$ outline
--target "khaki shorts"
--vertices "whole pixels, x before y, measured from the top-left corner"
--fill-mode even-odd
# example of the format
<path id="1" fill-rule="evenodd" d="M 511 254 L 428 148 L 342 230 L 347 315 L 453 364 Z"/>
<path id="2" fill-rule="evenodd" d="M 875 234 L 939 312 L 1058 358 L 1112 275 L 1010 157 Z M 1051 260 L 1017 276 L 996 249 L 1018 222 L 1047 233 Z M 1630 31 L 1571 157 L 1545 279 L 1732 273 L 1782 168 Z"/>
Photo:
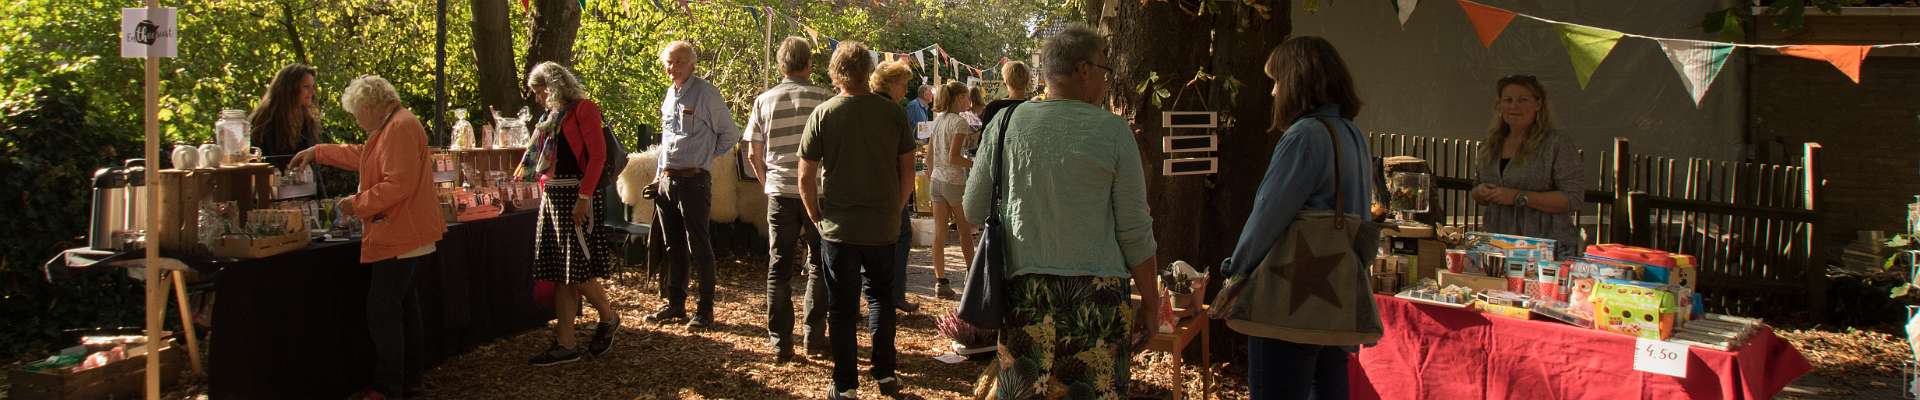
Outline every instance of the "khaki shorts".
<path id="1" fill-rule="evenodd" d="M 947 183 L 933 180 L 930 184 L 930 190 L 933 202 L 943 202 L 953 206 L 961 206 L 965 189 L 965 185 L 960 183 Z"/>

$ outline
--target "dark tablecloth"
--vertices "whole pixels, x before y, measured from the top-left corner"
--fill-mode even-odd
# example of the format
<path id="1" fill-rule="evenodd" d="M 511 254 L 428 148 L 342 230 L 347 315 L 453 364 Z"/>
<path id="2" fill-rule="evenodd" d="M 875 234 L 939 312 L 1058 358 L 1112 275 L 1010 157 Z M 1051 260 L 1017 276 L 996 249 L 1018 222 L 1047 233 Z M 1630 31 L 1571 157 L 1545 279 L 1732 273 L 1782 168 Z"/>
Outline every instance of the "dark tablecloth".
<path id="1" fill-rule="evenodd" d="M 1353 399 L 1768 399 L 1812 367 L 1792 345 L 1776 337 L 1768 327 L 1759 327 L 1742 347 L 1728 351 L 1692 347 L 1687 358 L 1686 379 L 1637 371 L 1632 367 L 1636 338 L 1552 322 L 1510 319 L 1467 310 L 1412 303 L 1391 296 L 1375 296 L 1386 333 L 1376 346 L 1362 348 L 1350 367 Z"/>
<path id="2" fill-rule="evenodd" d="M 314 243 L 310 248 L 266 258 L 221 264 L 215 290 L 214 325 L 210 347 L 211 395 L 217 399 L 340 399 L 369 386 L 373 354 L 365 317 L 365 297 L 371 273 L 358 260 L 359 242 L 334 243 Z M 531 271 L 535 213 L 507 214 L 493 219 L 450 225 L 436 252 L 422 259 L 415 276 L 423 322 L 422 342 L 409 345 L 409 364 L 419 372 L 479 345 L 545 325 L 552 312 L 533 301 Z"/>

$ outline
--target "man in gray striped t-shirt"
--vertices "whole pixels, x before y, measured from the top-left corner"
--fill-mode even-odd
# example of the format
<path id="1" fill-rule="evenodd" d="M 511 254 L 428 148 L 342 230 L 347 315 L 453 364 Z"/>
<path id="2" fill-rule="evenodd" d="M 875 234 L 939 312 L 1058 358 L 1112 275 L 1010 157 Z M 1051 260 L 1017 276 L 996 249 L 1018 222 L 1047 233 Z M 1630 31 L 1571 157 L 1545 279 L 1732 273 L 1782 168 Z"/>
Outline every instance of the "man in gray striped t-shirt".
<path id="1" fill-rule="evenodd" d="M 806 252 L 805 347 L 809 355 L 818 358 L 826 356 L 829 349 L 825 327 L 828 296 L 821 270 L 820 233 L 808 215 L 800 197 L 798 165 L 802 131 L 816 106 L 834 96 L 829 90 L 811 84 L 812 52 L 808 40 L 789 36 L 782 42 L 778 56 L 787 78 L 755 99 L 746 128 L 752 169 L 765 185 L 765 193 L 769 196 L 768 217 L 772 235 L 770 242 L 771 260 L 767 289 L 768 299 L 768 333 L 777 352 L 776 363 L 788 363 L 794 355 L 791 339 L 794 321 L 790 282 L 804 246 Z"/>

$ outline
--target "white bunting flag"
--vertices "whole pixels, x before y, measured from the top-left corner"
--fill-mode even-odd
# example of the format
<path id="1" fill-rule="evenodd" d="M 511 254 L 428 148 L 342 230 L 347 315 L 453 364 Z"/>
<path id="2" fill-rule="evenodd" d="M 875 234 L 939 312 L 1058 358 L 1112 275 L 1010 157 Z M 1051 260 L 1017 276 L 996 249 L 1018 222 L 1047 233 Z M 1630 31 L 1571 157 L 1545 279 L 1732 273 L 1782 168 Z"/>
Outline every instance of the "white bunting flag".
<path id="1" fill-rule="evenodd" d="M 1404 28 L 1404 26 L 1417 6 L 1418 0 L 1395 0 L 1397 15 L 1400 23 Z"/>
<path id="2" fill-rule="evenodd" d="M 1731 45 L 1720 43 L 1672 39 L 1656 40 L 1668 57 L 1671 64 L 1677 71 L 1697 108 L 1700 107 L 1704 96 L 1723 67 L 1733 49 Z"/>
<path id="3" fill-rule="evenodd" d="M 881 62 L 881 57 L 879 52 L 874 50 L 869 50 L 870 56 L 874 65 L 877 67 Z"/>

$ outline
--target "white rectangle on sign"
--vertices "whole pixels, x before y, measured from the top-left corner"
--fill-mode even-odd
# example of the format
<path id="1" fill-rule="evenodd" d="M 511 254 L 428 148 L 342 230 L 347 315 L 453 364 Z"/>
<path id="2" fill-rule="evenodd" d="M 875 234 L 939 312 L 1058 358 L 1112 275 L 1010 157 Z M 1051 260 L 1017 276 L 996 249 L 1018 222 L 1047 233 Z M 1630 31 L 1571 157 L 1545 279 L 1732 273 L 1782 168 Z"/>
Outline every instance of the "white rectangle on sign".
<path id="1" fill-rule="evenodd" d="M 120 32 L 121 54 L 123 58 L 144 58 L 149 56 L 149 46 L 153 47 L 153 56 L 168 58 L 177 57 L 177 49 L 178 39 L 176 10 L 170 7 L 158 8 L 153 15 L 149 17 L 147 8 L 122 8 L 123 19 Z"/>
<path id="2" fill-rule="evenodd" d="M 1194 135 L 1192 136 L 1163 136 L 1163 146 L 1162 151 L 1167 153 L 1200 152 L 1217 151 L 1217 144 L 1214 136 L 1208 135 Z"/>
<path id="3" fill-rule="evenodd" d="M 933 122 L 918 122 L 915 128 L 917 140 L 927 140 L 931 137 L 933 129 Z"/>
<path id="4" fill-rule="evenodd" d="M 1193 158 L 1171 159 L 1163 160 L 1163 176 L 1198 175 L 1212 174 L 1217 172 L 1217 158 L 1207 157 L 1209 158 Z"/>
<path id="5" fill-rule="evenodd" d="M 1634 370 L 1682 378 L 1686 377 L 1687 361 L 1689 357 L 1690 346 L 1663 341 L 1640 338 L 1636 340 L 1634 357 Z"/>
<path id="6" fill-rule="evenodd" d="M 1172 111 L 1162 112 L 1162 127 L 1171 129 L 1176 128 L 1204 128 L 1209 129 L 1218 127 L 1218 113 L 1212 112 Z"/>

